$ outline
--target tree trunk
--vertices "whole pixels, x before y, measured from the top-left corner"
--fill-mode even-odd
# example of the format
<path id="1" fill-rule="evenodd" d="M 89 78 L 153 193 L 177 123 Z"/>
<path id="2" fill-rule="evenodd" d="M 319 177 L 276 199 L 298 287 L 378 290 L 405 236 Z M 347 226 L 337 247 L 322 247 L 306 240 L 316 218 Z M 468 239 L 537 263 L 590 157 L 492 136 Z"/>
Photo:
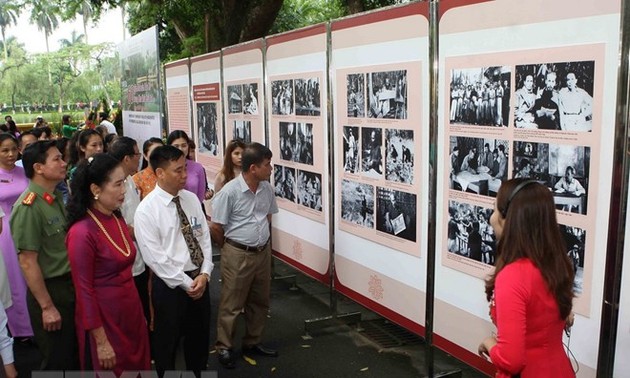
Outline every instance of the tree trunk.
<path id="1" fill-rule="evenodd" d="M 362 0 L 346 0 L 346 5 L 348 10 L 348 14 L 354 14 L 362 12 L 365 10 Z"/>
<path id="2" fill-rule="evenodd" d="M 86 16 L 83 16 L 83 26 L 84 30 L 85 44 L 88 45 L 89 45 L 88 39 L 87 26 L 88 20 Z"/>
<path id="3" fill-rule="evenodd" d="M 4 49 L 5 65 L 8 58 L 8 47 L 6 43 L 5 32 L 5 27 L 1 27 L 2 40 L 3 42 Z"/>
<path id="4" fill-rule="evenodd" d="M 46 30 L 45 32 L 45 36 L 46 48 L 48 54 L 50 53 L 49 46 L 49 34 Z M 48 60 L 47 65 L 49 82 L 49 84 L 52 84 L 52 77 L 50 63 Z"/>

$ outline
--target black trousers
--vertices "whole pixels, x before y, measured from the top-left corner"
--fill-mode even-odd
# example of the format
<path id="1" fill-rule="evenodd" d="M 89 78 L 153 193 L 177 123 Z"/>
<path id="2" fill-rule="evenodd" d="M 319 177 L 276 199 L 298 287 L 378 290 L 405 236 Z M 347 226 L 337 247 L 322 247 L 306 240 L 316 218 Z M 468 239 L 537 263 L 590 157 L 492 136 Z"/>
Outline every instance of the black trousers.
<path id="1" fill-rule="evenodd" d="M 42 359 L 39 370 L 75 370 L 79 369 L 78 346 L 78 341 L 75 329 L 75 293 L 70 274 L 45 280 L 45 284 L 53 302 L 60 314 L 62 319 L 61 330 L 50 332 L 43 330 L 42 311 L 37 301 L 29 290 L 27 294 L 27 304 L 37 346 L 42 355 Z"/>
<path id="2" fill-rule="evenodd" d="M 210 312 L 211 314 L 209 291 L 208 286 L 200 299 L 194 300 L 181 288 L 170 289 L 158 276 L 153 275 L 152 299 L 154 310 L 154 330 L 151 337 L 152 345 L 152 351 L 158 376 L 163 377 L 165 371 L 175 370 L 175 360 L 179 341 L 183 336 L 184 357 L 187 370 L 192 371 L 199 378 L 201 371 L 206 369 L 210 345 L 209 346 Z"/>

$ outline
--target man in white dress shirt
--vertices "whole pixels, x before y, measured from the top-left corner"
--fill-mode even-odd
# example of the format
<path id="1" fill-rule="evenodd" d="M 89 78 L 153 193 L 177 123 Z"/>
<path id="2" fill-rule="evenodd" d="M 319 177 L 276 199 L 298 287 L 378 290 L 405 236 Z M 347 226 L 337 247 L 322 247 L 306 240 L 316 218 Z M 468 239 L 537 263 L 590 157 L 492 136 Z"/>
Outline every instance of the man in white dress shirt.
<path id="1" fill-rule="evenodd" d="M 183 189 L 187 179 L 186 158 L 180 150 L 172 146 L 159 146 L 150 155 L 150 164 L 157 176 L 157 186 L 138 206 L 134 220 L 135 234 L 144 262 L 153 271 L 151 296 L 154 309 L 154 326 L 152 338 L 152 353 L 158 374 L 161 378 L 166 370 L 174 370 L 176 351 L 180 338 L 184 338 L 184 355 L 187 369 L 199 377 L 201 370 L 205 370 L 209 351 L 210 298 L 207 286 L 213 268 L 209 228 L 200 203 L 195 194 Z"/>

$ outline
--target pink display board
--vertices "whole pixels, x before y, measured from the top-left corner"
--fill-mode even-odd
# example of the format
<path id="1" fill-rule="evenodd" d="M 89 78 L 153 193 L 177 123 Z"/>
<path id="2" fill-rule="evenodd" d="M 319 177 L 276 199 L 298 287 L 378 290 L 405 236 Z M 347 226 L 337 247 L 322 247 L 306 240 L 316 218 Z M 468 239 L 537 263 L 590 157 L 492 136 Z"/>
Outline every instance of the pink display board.
<path id="1" fill-rule="evenodd" d="M 225 128 L 225 139 L 227 143 L 233 139 L 241 139 L 247 143 L 254 142 L 265 143 L 264 109 L 261 105 L 264 101 L 262 88 L 263 66 L 263 40 L 258 40 L 223 49 L 223 64 L 224 86 L 223 93 L 224 99 L 223 103 L 226 121 Z"/>
<path id="2" fill-rule="evenodd" d="M 479 342 L 496 330 L 489 318 L 483 280 L 492 272 L 496 257 L 496 237 L 488 221 L 493 211 L 495 198 L 502 181 L 516 177 L 529 177 L 547 186 L 554 196 L 558 221 L 576 272 L 574 308 L 576 319 L 570 346 L 580 365 L 580 376 L 595 376 L 602 290 L 611 176 L 611 149 L 606 148 L 613 141 L 620 2 L 616 0 L 594 3 L 584 0 L 547 2 L 540 0 L 525 3 L 514 0 L 499 0 L 490 2 L 468 1 L 445 1 L 440 3 L 440 78 L 439 115 L 440 163 L 438 167 L 438 227 L 435 306 L 435 344 L 490 375 L 494 373 L 492 365 L 476 353 Z"/>
<path id="3" fill-rule="evenodd" d="M 189 69 L 189 60 L 188 58 L 165 64 L 164 68 L 165 74 L 167 107 L 168 111 L 168 131 L 169 133 L 175 130 L 184 130 L 189 136 L 192 136 L 191 130 L 190 113 Z"/>
<path id="4" fill-rule="evenodd" d="M 223 160 L 224 148 L 222 121 L 223 117 L 221 89 L 221 60 L 220 51 L 191 58 L 191 69 L 193 120 L 194 134 L 196 146 L 196 160 L 203 165 L 206 171 L 208 181 L 211 185 L 221 168 Z"/>
<path id="5" fill-rule="evenodd" d="M 269 141 L 274 157 L 274 172 L 273 183 L 281 212 L 274 217 L 273 230 L 273 248 L 275 256 L 325 284 L 329 284 L 329 262 L 328 193 L 329 161 L 327 112 L 327 84 L 326 67 L 327 37 L 325 24 L 267 38 L 266 66 L 269 119 Z"/>
<path id="6" fill-rule="evenodd" d="M 417 3 L 363 15 L 332 23 L 332 57 L 335 155 L 335 254 L 336 290 L 416 333 L 424 334 L 426 243 L 422 242 L 426 233 L 426 188 L 428 173 L 426 168 L 428 127 L 428 61 L 428 3 Z"/>

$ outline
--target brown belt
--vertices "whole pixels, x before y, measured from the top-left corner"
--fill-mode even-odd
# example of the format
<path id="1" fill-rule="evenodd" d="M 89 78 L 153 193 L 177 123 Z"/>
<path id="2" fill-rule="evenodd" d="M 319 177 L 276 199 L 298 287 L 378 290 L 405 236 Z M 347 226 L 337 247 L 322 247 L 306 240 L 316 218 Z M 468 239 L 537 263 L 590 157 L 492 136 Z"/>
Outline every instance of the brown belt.
<path id="1" fill-rule="evenodd" d="M 225 238 L 225 243 L 226 243 L 236 248 L 243 250 L 247 252 L 260 252 L 264 250 L 267 246 L 269 242 L 268 240 L 264 245 L 258 246 L 248 246 L 237 242 L 231 239 L 227 238 Z"/>

